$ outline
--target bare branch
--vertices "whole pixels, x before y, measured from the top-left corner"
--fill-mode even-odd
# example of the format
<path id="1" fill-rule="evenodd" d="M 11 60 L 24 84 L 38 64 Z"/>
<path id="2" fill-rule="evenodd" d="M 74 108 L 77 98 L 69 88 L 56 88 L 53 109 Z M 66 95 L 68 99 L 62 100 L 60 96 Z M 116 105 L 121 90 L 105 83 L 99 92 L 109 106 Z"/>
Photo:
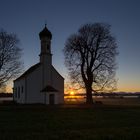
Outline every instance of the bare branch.
<path id="1" fill-rule="evenodd" d="M 116 55 L 118 54 L 117 50 L 117 46 L 115 38 L 111 35 L 110 30 L 110 25 L 101 23 L 97 23 L 93 24 L 87 24 L 83 26 L 79 29 L 77 34 L 71 35 L 66 42 L 66 44 L 64 50 L 65 59 L 65 63 L 68 68 L 71 78 L 74 81 L 85 87 L 86 91 L 87 99 L 87 103 L 93 102 L 92 101 L 92 91 L 94 92 L 105 91 L 115 89 L 116 83 L 115 77 L 116 63 Z"/>
<path id="2" fill-rule="evenodd" d="M 3 30 L 1 30 L 0 33 L 0 87 L 1 87 L 6 84 L 9 80 L 14 79 L 21 73 L 23 68 L 23 64 L 21 60 L 21 54 L 22 50 L 17 46 L 19 43 L 19 41 L 16 35 L 12 34 L 9 34 Z"/>

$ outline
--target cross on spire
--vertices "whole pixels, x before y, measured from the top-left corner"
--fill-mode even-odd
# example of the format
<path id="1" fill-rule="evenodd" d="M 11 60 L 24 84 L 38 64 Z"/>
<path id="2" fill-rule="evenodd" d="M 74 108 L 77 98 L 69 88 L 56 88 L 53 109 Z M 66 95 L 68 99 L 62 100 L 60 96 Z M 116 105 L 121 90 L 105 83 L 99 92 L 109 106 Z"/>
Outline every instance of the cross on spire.
<path id="1" fill-rule="evenodd" d="M 47 25 L 47 21 L 45 19 L 45 28 Z"/>

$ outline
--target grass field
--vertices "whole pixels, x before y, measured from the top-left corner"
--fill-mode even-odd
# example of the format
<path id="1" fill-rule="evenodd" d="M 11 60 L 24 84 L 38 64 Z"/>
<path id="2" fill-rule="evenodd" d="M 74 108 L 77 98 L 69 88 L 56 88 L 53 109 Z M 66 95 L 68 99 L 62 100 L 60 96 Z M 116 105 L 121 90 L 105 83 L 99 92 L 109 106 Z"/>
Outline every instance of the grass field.
<path id="1" fill-rule="evenodd" d="M 56 106 L 53 107 L 40 105 L 0 105 L 0 140 L 140 140 L 140 107 L 116 106 L 97 105 L 92 107 L 87 107 L 78 105 L 74 105 Z"/>

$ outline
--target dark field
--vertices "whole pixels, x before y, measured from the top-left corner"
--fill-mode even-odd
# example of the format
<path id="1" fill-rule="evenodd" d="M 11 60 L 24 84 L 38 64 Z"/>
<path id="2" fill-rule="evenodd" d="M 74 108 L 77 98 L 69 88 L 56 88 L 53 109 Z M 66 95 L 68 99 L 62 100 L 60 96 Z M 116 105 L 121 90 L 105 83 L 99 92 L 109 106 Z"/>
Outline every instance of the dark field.
<path id="1" fill-rule="evenodd" d="M 96 105 L 91 107 L 76 105 L 54 106 L 54 107 L 39 105 L 0 105 L 0 140 L 59 140 L 117 140 L 140 140 L 140 106 L 136 106 L 138 107 L 118 106 Z"/>

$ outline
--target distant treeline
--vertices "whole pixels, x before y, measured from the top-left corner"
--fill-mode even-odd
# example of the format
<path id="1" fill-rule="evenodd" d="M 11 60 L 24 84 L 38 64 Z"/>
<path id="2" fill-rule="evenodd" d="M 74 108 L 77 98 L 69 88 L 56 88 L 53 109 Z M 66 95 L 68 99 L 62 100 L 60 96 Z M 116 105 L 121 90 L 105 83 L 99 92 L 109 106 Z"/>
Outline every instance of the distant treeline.
<path id="1" fill-rule="evenodd" d="M 140 92 L 131 93 L 123 92 L 115 92 L 113 93 L 93 93 L 93 96 L 140 96 Z"/>
<path id="2" fill-rule="evenodd" d="M 139 96 L 140 98 L 140 92 L 131 93 L 125 92 L 115 92 L 113 93 L 92 93 L 92 96 L 114 96 L 112 97 L 117 96 Z M 85 93 L 77 93 L 72 96 L 85 96 Z M 70 94 L 65 94 L 65 96 L 70 96 Z"/>
<path id="3" fill-rule="evenodd" d="M 13 94 L 11 93 L 0 93 L 0 97 L 13 97 Z"/>

